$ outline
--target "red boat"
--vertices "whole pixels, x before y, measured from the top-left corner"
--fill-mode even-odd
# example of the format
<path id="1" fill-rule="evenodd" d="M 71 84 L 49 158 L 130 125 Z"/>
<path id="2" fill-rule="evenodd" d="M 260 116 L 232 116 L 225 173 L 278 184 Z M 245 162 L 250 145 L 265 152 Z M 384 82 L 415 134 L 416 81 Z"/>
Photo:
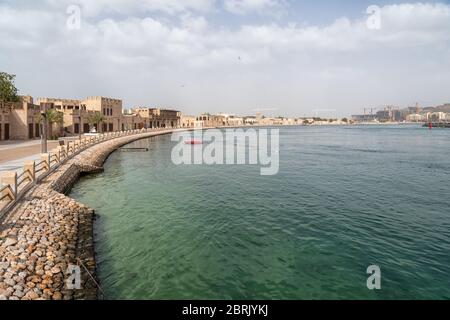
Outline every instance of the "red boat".
<path id="1" fill-rule="evenodd" d="M 184 144 L 198 145 L 202 144 L 202 141 L 198 140 L 188 140 L 184 142 L 186 143 Z"/>

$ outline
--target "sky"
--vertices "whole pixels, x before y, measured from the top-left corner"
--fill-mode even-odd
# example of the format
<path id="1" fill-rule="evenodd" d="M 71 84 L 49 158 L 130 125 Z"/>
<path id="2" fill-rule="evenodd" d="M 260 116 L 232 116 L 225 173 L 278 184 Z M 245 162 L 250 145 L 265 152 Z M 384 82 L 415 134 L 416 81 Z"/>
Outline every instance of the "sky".
<path id="1" fill-rule="evenodd" d="M 15 74 L 19 93 L 40 97 L 81 98 L 89 96 L 104 96 L 123 99 L 124 109 L 139 106 L 175 108 L 192 115 L 204 112 L 252 115 L 259 111 L 269 116 L 301 117 L 306 116 L 341 117 L 363 112 L 363 108 L 382 108 L 386 105 L 405 107 L 415 105 L 430 106 L 450 102 L 450 2 L 412 2 L 347 0 L 122 0 L 0 0 L 0 71 Z"/>

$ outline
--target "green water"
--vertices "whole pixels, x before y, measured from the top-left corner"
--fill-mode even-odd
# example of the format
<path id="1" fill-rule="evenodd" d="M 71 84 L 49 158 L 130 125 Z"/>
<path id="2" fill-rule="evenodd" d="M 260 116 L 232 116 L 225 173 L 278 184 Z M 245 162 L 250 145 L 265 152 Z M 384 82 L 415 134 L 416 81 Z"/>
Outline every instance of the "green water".
<path id="1" fill-rule="evenodd" d="M 280 173 L 275 176 L 259 176 L 259 166 L 175 166 L 170 159 L 172 144 L 170 136 L 158 137 L 133 143 L 134 147 L 149 147 L 149 152 L 116 152 L 106 161 L 104 173 L 82 178 L 69 195 L 94 208 L 99 216 L 95 226 L 97 260 L 100 281 L 108 299 L 124 299 L 450 299 L 450 130 L 440 129 L 430 131 L 417 126 L 367 126 L 363 127 L 302 127 L 282 128 L 280 134 Z M 373 263 L 381 267 L 381 290 L 371 291 L 366 288 L 366 268 Z"/>

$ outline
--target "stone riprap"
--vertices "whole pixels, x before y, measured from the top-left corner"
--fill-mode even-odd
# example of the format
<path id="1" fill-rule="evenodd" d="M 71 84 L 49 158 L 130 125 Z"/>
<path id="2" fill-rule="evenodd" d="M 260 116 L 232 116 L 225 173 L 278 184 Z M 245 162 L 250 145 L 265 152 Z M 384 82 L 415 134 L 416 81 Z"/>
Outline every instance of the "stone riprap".
<path id="1" fill-rule="evenodd" d="M 99 297 L 99 291 L 95 280 L 96 268 L 94 250 L 93 230 L 94 210 L 64 195 L 68 191 L 81 175 L 101 171 L 103 163 L 113 151 L 131 142 L 152 136 L 170 133 L 170 130 L 155 132 L 150 132 L 121 137 L 100 143 L 89 148 L 69 160 L 31 189 L 0 222 L 0 300 L 24 300 L 47 299 L 59 300 L 82 299 L 95 299 Z M 81 289 L 69 290 L 66 285 L 68 265 L 79 265 L 81 273 Z"/>

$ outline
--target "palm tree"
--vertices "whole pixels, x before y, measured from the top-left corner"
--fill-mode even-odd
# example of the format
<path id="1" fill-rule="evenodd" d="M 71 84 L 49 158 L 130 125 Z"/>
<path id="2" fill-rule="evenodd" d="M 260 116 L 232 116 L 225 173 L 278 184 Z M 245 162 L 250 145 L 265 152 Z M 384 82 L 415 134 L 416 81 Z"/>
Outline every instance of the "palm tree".
<path id="1" fill-rule="evenodd" d="M 64 120 L 64 116 L 63 113 L 55 109 L 51 108 L 44 111 L 39 117 L 39 122 L 46 120 L 46 121 L 48 125 L 48 131 L 50 139 L 53 137 L 53 124 L 63 124 Z"/>
<path id="2" fill-rule="evenodd" d="M 100 130 L 100 124 L 104 122 L 105 121 L 105 117 L 99 112 L 95 112 L 90 114 L 89 113 L 88 120 L 87 118 L 89 124 L 92 125 L 96 125 L 97 132 L 101 131 Z"/>

